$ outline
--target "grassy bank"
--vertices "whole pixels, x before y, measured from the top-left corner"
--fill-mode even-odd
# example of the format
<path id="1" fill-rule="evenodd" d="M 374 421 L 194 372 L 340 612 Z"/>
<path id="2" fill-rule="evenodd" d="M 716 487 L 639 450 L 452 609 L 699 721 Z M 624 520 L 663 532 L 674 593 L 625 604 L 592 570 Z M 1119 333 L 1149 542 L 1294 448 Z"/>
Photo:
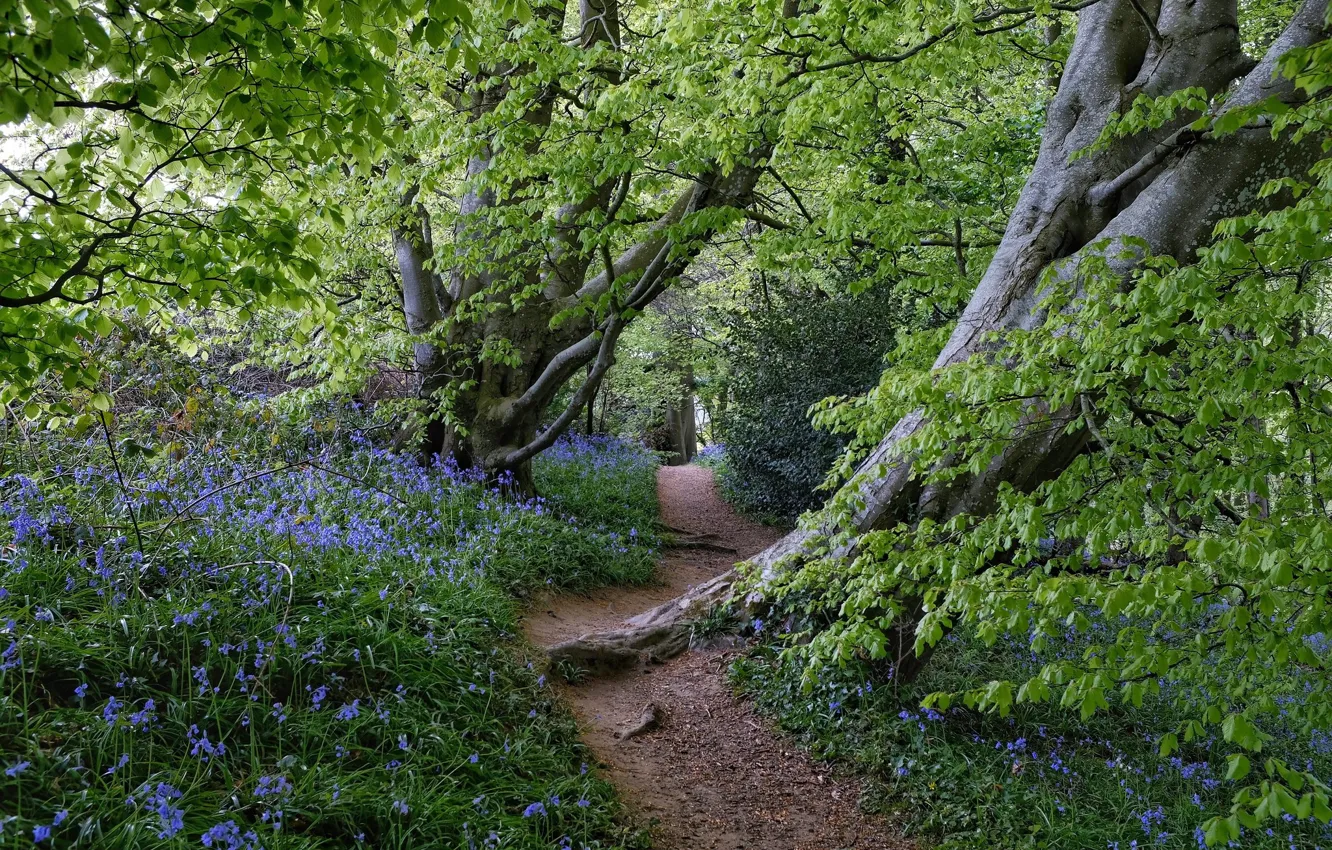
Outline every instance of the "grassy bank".
<path id="1" fill-rule="evenodd" d="M 0 842 L 3 847 L 404 848 L 637 847 L 615 823 L 616 804 L 608 786 L 592 774 L 569 717 L 552 703 L 544 678 L 523 661 L 517 644 L 515 591 L 546 584 L 574 588 L 647 579 L 654 557 L 652 536 L 639 530 L 655 512 L 650 455 L 614 444 L 567 444 L 541 460 L 536 475 L 548 498 L 514 503 L 459 469 L 422 470 L 354 435 L 249 457 L 199 448 L 145 458 L 123 443 L 115 458 L 95 437 L 82 445 L 48 445 L 19 459 L 28 467 L 4 479 L 0 531 Z M 593 501 L 588 482 L 625 493 L 619 503 Z"/>
<path id="2" fill-rule="evenodd" d="M 782 662 L 777 636 L 764 635 L 752 653 L 733 668 L 734 680 L 789 732 L 820 756 L 843 761 L 868 777 L 865 805 L 887 814 L 928 846 L 943 848 L 1063 848 L 1067 850 L 1125 850 L 1152 847 L 1194 850 L 1208 846 L 1201 825 L 1215 815 L 1227 815 L 1237 784 L 1226 780 L 1228 747 L 1213 738 L 1183 742 L 1178 751 L 1162 756 L 1157 743 L 1187 716 L 1180 706 L 1196 696 L 1169 686 L 1138 709 L 1118 705 L 1083 722 L 1077 711 L 1048 705 L 1017 707 L 1008 718 L 955 707 L 943 713 L 919 707 L 927 693 L 975 688 L 993 679 L 1026 679 L 1049 652 L 1071 657 L 1085 651 L 1085 637 L 1071 631 L 1039 657 L 1031 652 L 1024 637 L 1009 636 L 990 647 L 966 632 L 946 637 L 919 681 L 909 686 L 890 686 L 869 666 L 821 670 L 813 691 L 802 688 L 799 658 Z M 1287 816 L 1246 833 L 1228 846 L 1272 850 L 1307 850 L 1332 847 L 1332 830 L 1311 818 L 1300 820 Z M 1332 778 L 1332 740 L 1325 732 L 1273 727 L 1263 753 Z M 1300 684 L 1293 680 L 1286 699 L 1298 699 Z"/>

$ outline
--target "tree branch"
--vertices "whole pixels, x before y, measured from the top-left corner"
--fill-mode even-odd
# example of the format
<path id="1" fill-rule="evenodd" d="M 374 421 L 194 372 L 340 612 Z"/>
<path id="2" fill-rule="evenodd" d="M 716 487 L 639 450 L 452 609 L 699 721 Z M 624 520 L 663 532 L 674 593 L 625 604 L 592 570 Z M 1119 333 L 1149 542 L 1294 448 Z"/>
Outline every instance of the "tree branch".
<path id="1" fill-rule="evenodd" d="M 500 416 L 507 421 L 544 403 L 576 370 L 594 357 L 599 351 L 595 328 L 592 333 L 564 349 L 553 357 L 539 376 L 520 397 L 505 405 Z M 639 309 L 632 306 L 649 292 L 663 274 L 664 266 L 671 246 L 668 241 L 658 252 L 633 291 L 625 302 L 626 308 L 613 306 L 611 317 L 602 328 L 604 341 L 614 323 L 621 321 L 619 315 L 623 309 Z M 611 265 L 606 274 L 613 276 L 615 271 Z"/>
<path id="2" fill-rule="evenodd" d="M 1127 186 L 1144 176 L 1192 139 L 1196 138 L 1196 133 L 1185 127 L 1178 130 L 1154 147 L 1133 165 L 1115 177 L 1094 186 L 1089 193 L 1089 199 L 1093 205 L 1101 206 L 1118 196 Z"/>
<path id="3" fill-rule="evenodd" d="M 526 461 L 552 445 L 577 416 L 580 411 L 591 399 L 599 387 L 602 378 L 612 363 L 615 344 L 625 323 L 617 313 L 611 318 L 610 323 L 602 337 L 596 360 L 585 381 L 573 397 L 568 406 L 550 426 L 527 445 L 508 454 L 496 467 L 510 469 Z"/>
<path id="4" fill-rule="evenodd" d="M 656 257 L 663 245 L 670 244 L 665 231 L 671 226 L 679 222 L 690 208 L 700 187 L 698 183 L 691 182 L 662 217 L 654 224 L 646 237 L 622 253 L 614 260 L 613 267 L 619 275 L 646 269 Z M 574 294 L 573 298 L 577 300 L 597 298 L 610 290 L 613 281 L 603 272 L 585 283 Z"/>
<path id="5" fill-rule="evenodd" d="M 1139 0 L 1129 0 L 1132 7 L 1138 15 L 1148 31 L 1150 40 L 1152 44 L 1159 47 L 1162 42 L 1162 38 L 1155 21 L 1153 21 Z"/>

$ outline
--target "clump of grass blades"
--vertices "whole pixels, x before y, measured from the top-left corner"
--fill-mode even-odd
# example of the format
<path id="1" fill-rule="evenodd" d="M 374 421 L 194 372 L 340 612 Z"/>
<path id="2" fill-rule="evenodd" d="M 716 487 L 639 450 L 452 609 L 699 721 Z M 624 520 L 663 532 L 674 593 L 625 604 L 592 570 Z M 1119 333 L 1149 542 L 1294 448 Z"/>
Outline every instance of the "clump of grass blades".
<path id="1" fill-rule="evenodd" d="M 516 504 L 485 488 L 477 476 L 451 469 L 427 471 L 364 444 L 273 475 L 215 452 L 128 465 L 123 493 L 105 457 L 85 448 L 85 463 L 5 480 L 0 551 L 0 846 L 156 847 L 177 844 L 214 848 L 415 847 L 617 847 L 637 844 L 617 826 L 610 787 L 590 773 L 570 720 L 552 704 L 544 679 L 524 663 L 515 644 L 515 603 L 506 590 L 528 583 L 586 584 L 638 573 L 651 552 L 643 545 L 613 547 L 545 502 Z M 550 550 L 545 560 L 496 553 L 533 547 L 538 539 Z"/>

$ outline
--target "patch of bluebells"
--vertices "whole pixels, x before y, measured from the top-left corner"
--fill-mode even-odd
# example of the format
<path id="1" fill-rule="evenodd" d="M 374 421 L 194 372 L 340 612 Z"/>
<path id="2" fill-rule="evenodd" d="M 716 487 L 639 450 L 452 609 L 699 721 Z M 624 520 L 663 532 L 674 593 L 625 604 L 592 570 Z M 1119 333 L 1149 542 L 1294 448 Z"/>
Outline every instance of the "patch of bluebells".
<path id="1" fill-rule="evenodd" d="M 180 790 L 163 782 L 142 785 L 129 802 L 138 799 L 141 807 L 156 814 L 157 818 L 157 837 L 161 839 L 171 838 L 184 828 L 184 811 L 175 804 L 184 795 Z"/>
<path id="2" fill-rule="evenodd" d="M 537 676 L 493 655 L 494 643 L 507 639 L 509 609 L 491 572 L 496 543 L 530 547 L 544 542 L 545 524 L 570 530 L 606 561 L 652 548 L 635 526 L 616 527 L 566 516 L 579 499 L 517 500 L 448 462 L 427 470 L 358 436 L 348 452 L 320 454 L 315 466 L 263 474 L 264 465 L 214 450 L 126 471 L 130 486 L 122 491 L 106 459 L 60 471 L 54 491 L 39 476 L 17 475 L 0 483 L 0 740 L 42 740 L 36 730 L 55 720 L 81 761 L 60 766 L 65 793 L 78 793 L 108 830 L 124 819 L 143 828 L 124 833 L 230 850 L 257 850 L 310 793 L 334 804 L 327 827 L 364 837 L 368 806 L 416 816 L 438 846 L 448 846 L 450 824 L 431 818 L 436 793 L 391 754 L 433 765 L 466 763 L 494 799 L 493 845 L 544 847 L 539 831 L 508 833 L 501 821 L 539 795 L 548 807 L 559 798 L 542 794 L 547 781 L 578 781 L 581 812 L 606 793 L 593 779 L 542 774 L 572 760 L 540 755 L 563 745 L 530 721 L 552 714 Z M 550 480 L 590 477 L 652 479 L 653 457 L 641 449 L 599 442 L 565 445 L 541 465 Z M 28 819 L 35 799 L 58 803 L 46 761 L 16 742 L 0 779 L 0 825 L 17 815 L 9 806 L 22 794 Z M 61 808 L 55 818 L 18 824 L 46 847 L 68 813 Z M 426 680 L 384 680 L 384 659 L 401 657 Z M 248 799 L 234 782 L 256 762 L 277 767 L 248 780 Z M 124 518 L 155 529 L 143 552 Z M 582 827 L 590 841 L 607 822 L 601 805 Z M 62 683 L 55 698 L 23 685 L 36 679 Z M 450 687 L 473 680 L 482 685 L 456 699 Z M 432 726 L 441 712 L 460 721 L 457 729 Z M 212 813 L 212 826 L 192 824 Z"/>
<path id="3" fill-rule="evenodd" d="M 585 529 L 605 533 L 607 542 L 626 552 L 637 545 L 653 549 L 657 543 L 651 531 L 657 520 L 656 484 L 655 470 L 659 464 L 658 457 L 640 445 L 605 436 L 566 434 L 533 462 L 539 491 L 548 496 L 547 508 L 572 516 Z"/>
<path id="4" fill-rule="evenodd" d="M 700 448 L 696 456 L 696 461 L 705 466 L 710 466 L 715 465 L 721 462 L 725 459 L 726 451 L 724 443 L 717 442 Z"/>
<path id="5" fill-rule="evenodd" d="M 229 820 L 211 827 L 202 834 L 201 839 L 202 845 L 210 850 L 262 850 L 258 835 L 252 830 L 243 831 L 234 820 Z"/>

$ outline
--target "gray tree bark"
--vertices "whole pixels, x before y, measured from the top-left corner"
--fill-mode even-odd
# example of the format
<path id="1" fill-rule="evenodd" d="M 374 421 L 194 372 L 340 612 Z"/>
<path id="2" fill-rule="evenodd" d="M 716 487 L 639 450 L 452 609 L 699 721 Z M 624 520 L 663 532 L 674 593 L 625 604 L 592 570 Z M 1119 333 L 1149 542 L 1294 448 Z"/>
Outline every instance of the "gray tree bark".
<path id="1" fill-rule="evenodd" d="M 1213 94 L 1228 92 L 1223 109 L 1237 109 L 1273 97 L 1290 102 L 1298 97 L 1290 83 L 1276 76 L 1277 61 L 1289 50 L 1327 38 L 1327 0 L 1307 0 L 1258 63 L 1244 56 L 1239 45 L 1236 0 L 1102 0 L 1080 12 L 1075 43 L 1050 108 L 1039 154 L 995 256 L 934 365 L 937 370 L 980 356 L 996 356 L 993 334 L 1034 327 L 1046 319 L 1039 306 L 1048 286 L 1067 287 L 1077 297 L 1079 263 L 1096 255 L 1127 276 L 1139 261 L 1124 259 L 1126 238 L 1145 242 L 1153 254 L 1190 262 L 1221 219 L 1259 208 L 1258 190 L 1270 179 L 1306 173 L 1322 152 L 1316 139 L 1296 144 L 1263 126 L 1247 127 L 1232 135 L 1191 137 L 1180 130 L 1198 116 L 1183 116 L 1164 127 L 1119 140 L 1096 153 L 1073 160 L 1072 155 L 1096 141 L 1114 112 L 1124 113 L 1138 95 L 1154 97 L 1197 86 Z M 1001 483 L 1025 492 L 1059 475 L 1089 441 L 1078 411 L 1034 403 L 1004 450 L 980 473 L 955 476 L 946 484 L 922 485 L 901 445 L 927 423 L 928 410 L 917 410 L 901 418 L 848 482 L 859 508 L 839 528 L 797 529 L 752 560 L 761 570 L 774 571 L 825 546 L 835 531 L 849 532 L 851 541 L 832 553 L 834 557 L 853 557 L 855 535 L 927 518 L 942 521 L 963 513 L 982 515 L 992 510 Z M 678 636 L 701 611 L 732 598 L 734 578 L 729 574 L 631 621 L 616 639 L 653 655 L 680 644 Z M 910 679 L 925 661 L 913 652 L 919 601 L 905 598 L 897 629 L 897 675 Z M 554 655 L 575 657 L 607 636 L 589 636 L 553 649 Z"/>
<path id="2" fill-rule="evenodd" d="M 430 267 L 429 217 L 411 192 L 404 200 L 402 221 L 392 234 L 403 286 L 403 306 L 409 333 L 439 337 L 416 344 L 415 365 L 420 374 L 420 394 L 429 409 L 438 409 L 440 399 L 448 398 L 449 422 L 432 415 L 419 451 L 424 459 L 451 455 L 463 466 L 477 464 L 522 492 L 534 491 L 529 461 L 556 440 L 592 401 L 613 358 L 616 342 L 633 312 L 640 311 L 680 275 L 712 234 L 709 230 L 677 245 L 668 230 L 687 216 L 709 208 L 748 206 L 772 145 L 757 137 L 747 159 L 730 169 L 714 168 L 695 175 L 641 239 L 614 258 L 603 241 L 600 252 L 586 248 L 589 213 L 613 221 L 631 186 L 629 173 L 609 179 L 582 198 L 571 199 L 551 212 L 554 234 L 543 244 L 527 246 L 520 256 L 496 256 L 489 247 L 496 242 L 492 215 L 527 198 L 511 188 L 502 199 L 486 182 L 497 152 L 487 147 L 469 160 L 466 178 L 471 189 L 459 199 L 460 215 L 454 234 L 456 261 L 447 286 Z M 580 44 L 584 49 L 606 45 L 619 50 L 621 30 L 617 0 L 580 0 Z M 493 112 L 511 91 L 510 81 L 526 69 L 496 68 L 479 76 L 468 108 L 475 121 Z M 612 292 L 616 285 L 627 290 L 601 319 L 586 314 L 554 324 L 555 317 Z M 523 119 L 539 129 L 548 127 L 559 92 L 552 88 L 525 108 Z M 568 406 L 539 434 L 543 414 L 568 381 L 583 372 L 585 376 Z M 497 307 L 481 320 L 449 320 L 451 310 L 479 296 Z M 542 294 L 514 310 L 508 308 L 512 288 L 501 285 L 498 269 Z M 487 342 L 498 340 L 511 346 L 520 365 L 512 366 L 477 357 Z M 538 9 L 556 32 L 562 30 L 565 5 L 557 2 Z"/>

